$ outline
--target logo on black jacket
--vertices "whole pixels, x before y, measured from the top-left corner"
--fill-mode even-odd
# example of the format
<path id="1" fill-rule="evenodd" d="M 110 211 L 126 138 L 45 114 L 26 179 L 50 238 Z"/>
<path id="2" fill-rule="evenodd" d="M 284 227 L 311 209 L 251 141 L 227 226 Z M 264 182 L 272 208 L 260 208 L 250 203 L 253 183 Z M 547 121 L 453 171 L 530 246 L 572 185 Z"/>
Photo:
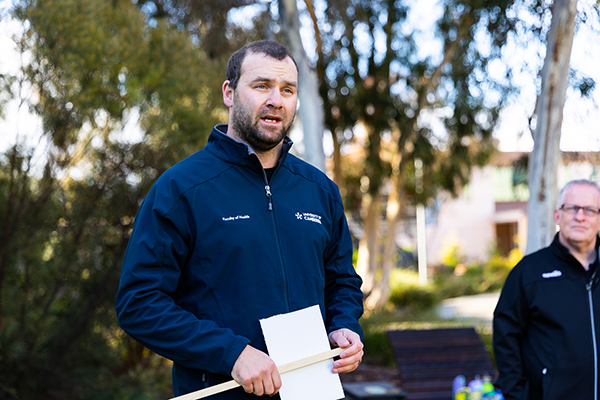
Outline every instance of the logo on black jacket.
<path id="1" fill-rule="evenodd" d="M 562 276 L 562 272 L 559 270 L 555 270 L 551 272 L 542 273 L 542 278 L 548 279 L 549 278 L 556 278 Z"/>

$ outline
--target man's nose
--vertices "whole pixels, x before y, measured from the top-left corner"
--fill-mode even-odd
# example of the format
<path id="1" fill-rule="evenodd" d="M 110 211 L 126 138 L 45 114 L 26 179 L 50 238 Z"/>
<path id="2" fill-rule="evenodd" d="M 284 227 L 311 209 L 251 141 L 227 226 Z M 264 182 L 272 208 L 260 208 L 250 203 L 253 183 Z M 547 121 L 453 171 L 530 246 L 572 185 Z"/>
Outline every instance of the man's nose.
<path id="1" fill-rule="evenodd" d="M 585 219 L 586 215 L 585 216 L 584 208 L 578 208 L 575 214 L 575 217 L 579 219 Z"/>
<path id="2" fill-rule="evenodd" d="M 267 106 L 277 108 L 281 108 L 283 105 L 282 96 L 279 90 L 278 89 L 274 89 L 269 92 L 269 96 L 267 100 Z"/>

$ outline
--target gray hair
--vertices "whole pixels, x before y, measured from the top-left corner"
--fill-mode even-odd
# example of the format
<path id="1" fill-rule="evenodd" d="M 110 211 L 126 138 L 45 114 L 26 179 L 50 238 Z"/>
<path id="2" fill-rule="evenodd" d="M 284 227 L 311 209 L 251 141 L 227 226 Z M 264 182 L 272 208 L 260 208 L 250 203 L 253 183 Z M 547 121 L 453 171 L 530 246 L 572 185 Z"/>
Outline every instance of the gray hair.
<path id="1" fill-rule="evenodd" d="M 562 189 L 559 193 L 557 201 L 556 209 L 559 209 L 563 205 L 562 202 L 564 200 L 565 194 L 568 188 L 575 185 L 584 185 L 592 187 L 596 189 L 600 194 L 600 185 L 593 181 L 585 179 L 576 179 L 578 180 L 573 180 L 567 183 Z"/>

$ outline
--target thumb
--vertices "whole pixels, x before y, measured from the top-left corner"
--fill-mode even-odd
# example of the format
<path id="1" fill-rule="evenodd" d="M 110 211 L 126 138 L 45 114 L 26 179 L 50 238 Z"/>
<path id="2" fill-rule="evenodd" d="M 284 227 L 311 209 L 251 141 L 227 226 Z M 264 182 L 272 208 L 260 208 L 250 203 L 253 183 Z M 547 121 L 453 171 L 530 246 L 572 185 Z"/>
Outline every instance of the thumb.
<path id="1" fill-rule="evenodd" d="M 339 332 L 334 332 L 331 336 L 331 341 L 335 344 L 342 348 L 348 347 L 350 344 L 349 340 L 340 332 L 338 331 Z"/>

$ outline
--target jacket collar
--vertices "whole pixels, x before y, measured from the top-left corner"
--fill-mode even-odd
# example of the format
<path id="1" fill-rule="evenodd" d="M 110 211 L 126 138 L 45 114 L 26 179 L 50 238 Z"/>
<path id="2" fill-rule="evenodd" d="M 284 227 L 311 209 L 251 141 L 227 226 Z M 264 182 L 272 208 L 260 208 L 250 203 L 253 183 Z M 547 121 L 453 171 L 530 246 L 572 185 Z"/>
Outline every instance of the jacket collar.
<path id="1" fill-rule="evenodd" d="M 581 266 L 581 263 L 576 259 L 572 255 L 568 249 L 560 242 L 558 231 L 554 237 L 552 244 L 550 246 L 551 250 L 555 255 L 559 259 L 571 265 L 576 265 Z M 596 235 L 596 258 L 593 264 L 594 266 L 598 265 L 599 261 L 600 253 L 600 236 Z"/>
<path id="2" fill-rule="evenodd" d="M 259 161 L 257 156 L 253 149 L 245 143 L 239 142 L 227 135 L 228 124 L 219 124 L 214 127 L 210 135 L 205 149 L 211 152 L 225 161 L 243 165 L 252 165 L 257 161 Z M 288 136 L 285 136 L 281 152 L 278 163 L 279 166 L 286 157 L 294 142 Z"/>

